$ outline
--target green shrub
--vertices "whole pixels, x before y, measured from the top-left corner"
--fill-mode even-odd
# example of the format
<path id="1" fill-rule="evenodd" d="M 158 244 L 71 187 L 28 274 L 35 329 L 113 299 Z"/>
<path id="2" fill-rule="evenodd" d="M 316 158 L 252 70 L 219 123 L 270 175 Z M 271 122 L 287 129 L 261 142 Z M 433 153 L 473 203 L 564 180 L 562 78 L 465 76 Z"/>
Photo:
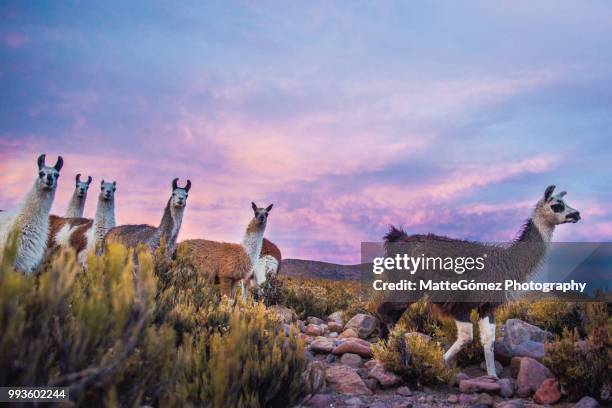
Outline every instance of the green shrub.
<path id="1" fill-rule="evenodd" d="M 444 352 L 440 344 L 434 340 L 428 341 L 419 336 L 411 336 L 405 337 L 406 329 L 400 325 L 390 334 L 388 340 L 377 344 L 373 349 L 374 357 L 382 362 L 387 369 L 395 373 L 408 383 L 415 386 L 432 385 L 439 383 L 446 383 L 451 379 L 453 372 L 445 363 L 443 359 Z"/>

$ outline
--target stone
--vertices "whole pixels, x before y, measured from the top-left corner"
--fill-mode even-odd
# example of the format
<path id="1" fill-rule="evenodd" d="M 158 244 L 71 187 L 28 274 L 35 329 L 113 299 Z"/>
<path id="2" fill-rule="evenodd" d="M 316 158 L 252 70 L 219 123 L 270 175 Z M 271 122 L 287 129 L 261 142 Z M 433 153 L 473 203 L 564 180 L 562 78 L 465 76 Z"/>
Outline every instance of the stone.
<path id="1" fill-rule="evenodd" d="M 343 326 L 344 324 L 344 312 L 342 311 L 336 311 L 328 316 L 327 319 L 328 322 L 334 322 L 338 324 Z"/>
<path id="2" fill-rule="evenodd" d="M 358 354 L 359 356 L 369 358 L 372 356 L 372 352 L 371 345 L 365 341 L 361 342 L 357 341 L 359 339 L 352 339 L 343 342 L 337 346 L 332 350 L 332 353 L 338 355 L 348 353 Z"/>
<path id="3" fill-rule="evenodd" d="M 369 405 L 368 404 L 368 408 L 388 408 L 388 405 L 381 401 L 376 401 Z"/>
<path id="4" fill-rule="evenodd" d="M 508 319 L 502 327 L 502 342 L 506 344 L 512 351 L 517 346 L 527 340 L 543 343 L 547 340 L 554 340 L 553 336 L 550 332 L 543 330 L 538 327 L 525 322 L 519 319 Z"/>
<path id="5" fill-rule="evenodd" d="M 304 403 L 304 406 L 311 408 L 329 408 L 333 403 L 333 399 L 330 395 L 324 394 L 316 394 Z"/>
<path id="6" fill-rule="evenodd" d="M 591 397 L 587 396 L 585 396 L 580 399 L 577 403 L 572 406 L 572 408 L 596 408 L 600 406 L 598 402 L 598 401 Z"/>
<path id="7" fill-rule="evenodd" d="M 542 360 L 545 354 L 544 344 L 530 340 L 526 340 L 518 345 L 512 350 L 513 356 L 524 357 L 530 357 L 540 361 Z"/>
<path id="8" fill-rule="evenodd" d="M 509 364 L 513 356 L 511 347 L 505 343 L 501 341 L 494 341 L 494 354 L 495 360 L 499 361 L 505 365 Z"/>
<path id="9" fill-rule="evenodd" d="M 307 394 L 316 394 L 324 391 L 326 384 L 325 380 L 326 378 L 326 371 L 325 364 L 321 361 L 311 361 L 307 366 L 301 377 L 303 386 Z"/>
<path id="10" fill-rule="evenodd" d="M 459 402 L 460 404 L 469 405 L 474 403 L 478 397 L 478 395 L 476 394 L 463 394 L 463 393 L 459 395 Z"/>
<path id="11" fill-rule="evenodd" d="M 459 402 L 459 397 L 455 394 L 449 394 L 447 398 L 447 402 L 450 404 L 455 404 Z"/>
<path id="12" fill-rule="evenodd" d="M 514 386 L 513 382 L 509 379 L 508 378 L 504 378 L 497 381 L 500 386 L 499 395 L 505 398 L 508 398 L 513 396 L 514 392 Z"/>
<path id="13" fill-rule="evenodd" d="M 304 328 L 303 332 L 308 335 L 315 336 L 320 336 L 324 333 L 320 326 L 310 323 Z"/>
<path id="14" fill-rule="evenodd" d="M 496 373 L 498 377 L 501 376 L 502 370 L 503 372 L 503 367 L 501 363 L 499 361 L 495 361 L 495 363 Z M 486 363 L 484 360 L 480 365 L 481 370 L 485 371 L 486 373 Z"/>
<path id="15" fill-rule="evenodd" d="M 340 360 L 341 363 L 347 365 L 351 367 L 358 368 L 362 365 L 363 361 L 362 357 L 357 354 L 351 353 L 347 353 L 343 354 Z"/>
<path id="16" fill-rule="evenodd" d="M 332 332 L 341 333 L 343 330 L 343 325 L 339 323 L 332 321 L 327 324 L 328 328 L 329 331 Z"/>
<path id="17" fill-rule="evenodd" d="M 325 358 L 325 362 L 329 364 L 330 364 L 334 363 L 337 359 L 337 357 L 335 355 L 331 354 L 327 354 Z"/>
<path id="18" fill-rule="evenodd" d="M 310 316 L 306 319 L 309 324 L 321 325 L 321 324 L 325 323 L 325 321 L 317 317 L 311 316 Z"/>
<path id="19" fill-rule="evenodd" d="M 336 332 L 331 332 L 329 335 L 330 338 L 336 338 L 338 337 L 338 333 Z"/>
<path id="20" fill-rule="evenodd" d="M 432 395 L 427 395 L 425 398 L 425 402 L 430 404 L 434 402 L 435 401 L 435 397 Z"/>
<path id="21" fill-rule="evenodd" d="M 431 336 L 428 335 L 423 333 L 417 332 L 409 332 L 404 334 L 405 339 L 407 340 L 412 337 L 418 337 L 425 341 L 423 342 L 427 342 L 431 341 Z"/>
<path id="22" fill-rule="evenodd" d="M 273 312 L 277 314 L 281 319 L 285 323 L 289 324 L 297 320 L 297 316 L 293 310 L 287 307 L 280 305 L 273 305 L 268 308 L 268 310 Z"/>
<path id="23" fill-rule="evenodd" d="M 380 388 L 379 384 L 377 380 L 373 378 L 365 378 L 364 381 L 366 385 L 370 390 L 374 391 Z"/>
<path id="24" fill-rule="evenodd" d="M 311 351 L 319 353 L 330 353 L 334 349 L 335 345 L 334 340 L 326 337 L 318 336 L 310 343 L 309 348 Z"/>
<path id="25" fill-rule="evenodd" d="M 339 336 L 339 338 L 343 339 L 346 338 L 358 338 L 358 336 L 355 330 L 351 329 L 345 329 Z"/>
<path id="26" fill-rule="evenodd" d="M 510 365 L 510 370 L 509 370 L 511 378 L 517 378 L 519 371 L 522 358 L 520 357 L 513 357 L 511 360 Z"/>
<path id="27" fill-rule="evenodd" d="M 495 408 L 525 408 L 525 407 L 524 403 L 520 400 L 512 400 L 508 401 L 503 401 L 495 404 Z"/>
<path id="28" fill-rule="evenodd" d="M 453 379 L 452 384 L 458 386 L 461 381 L 463 380 L 470 379 L 470 376 L 465 373 L 461 372 L 460 372 L 456 374 L 455 375 Z"/>
<path id="29" fill-rule="evenodd" d="M 416 402 L 416 397 L 410 397 L 404 400 L 394 402 L 391 404 L 391 408 L 412 408 L 415 406 Z"/>
<path id="30" fill-rule="evenodd" d="M 370 336 L 376 329 L 378 325 L 376 318 L 370 315 L 359 313 L 349 320 L 345 325 L 345 329 L 353 329 L 357 333 L 358 337 L 364 339 Z"/>
<path id="31" fill-rule="evenodd" d="M 542 383 L 534 395 L 533 399 L 536 403 L 543 404 L 553 404 L 560 400 L 561 396 L 558 380 L 551 378 L 546 378 Z"/>
<path id="32" fill-rule="evenodd" d="M 385 369 L 384 365 L 381 363 L 375 365 L 370 369 L 369 376 L 371 378 L 375 378 L 380 384 L 382 388 L 388 388 L 396 386 L 402 383 L 402 379 L 397 375 Z"/>
<path id="33" fill-rule="evenodd" d="M 372 391 L 368 388 L 364 382 L 354 369 L 344 365 L 332 365 L 326 369 L 326 378 L 328 385 L 338 393 L 355 396 L 364 395 L 371 395 Z"/>
<path id="34" fill-rule="evenodd" d="M 521 358 L 519 370 L 517 377 L 517 396 L 524 398 L 529 396 L 533 393 L 536 392 L 542 383 L 547 378 L 551 378 L 553 377 L 549 370 L 535 359 L 527 357 Z"/>
<path id="35" fill-rule="evenodd" d="M 463 380 L 459 383 L 459 388 L 460 392 L 468 394 L 471 393 L 485 392 L 498 393 L 501 387 L 494 378 L 489 376 L 480 377 Z"/>
<path id="36" fill-rule="evenodd" d="M 479 395 L 474 403 L 474 406 L 491 407 L 493 406 L 495 402 L 492 396 L 486 393 L 483 393 Z"/>
<path id="37" fill-rule="evenodd" d="M 360 367 L 362 368 L 357 369 L 357 374 L 364 380 L 368 378 L 369 373 L 369 369 L 364 367 Z"/>
<path id="38" fill-rule="evenodd" d="M 353 397 L 344 401 L 344 402 L 347 406 L 356 407 L 360 407 L 365 406 L 365 405 L 362 400 L 358 397 Z"/>
<path id="39" fill-rule="evenodd" d="M 402 387 L 398 387 L 398 388 L 396 391 L 397 394 L 403 396 L 407 397 L 412 396 L 412 392 L 409 387 L 405 386 L 400 386 Z"/>

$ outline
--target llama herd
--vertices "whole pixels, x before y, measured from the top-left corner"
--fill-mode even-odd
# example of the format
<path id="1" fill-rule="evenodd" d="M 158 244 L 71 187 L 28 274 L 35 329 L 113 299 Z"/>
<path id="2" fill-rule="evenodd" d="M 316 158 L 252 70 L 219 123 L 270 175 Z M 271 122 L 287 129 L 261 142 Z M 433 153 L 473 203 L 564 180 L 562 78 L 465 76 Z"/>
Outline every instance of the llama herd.
<path id="1" fill-rule="evenodd" d="M 135 248 L 141 245 L 154 253 L 164 241 L 166 250 L 163 256 L 173 257 L 178 247 L 192 257 L 195 268 L 220 284 L 223 294 L 233 297 L 238 283 L 249 285 L 262 283 L 267 273 L 276 273 L 280 265 L 281 255 L 278 247 L 263 237 L 268 217 L 272 207 L 260 208 L 252 203 L 254 216 L 248 225 L 241 245 L 198 239 L 188 240 L 176 245 L 191 184 L 188 179 L 184 187 L 178 187 L 178 179 L 172 180 L 172 190 L 158 227 L 147 225 L 115 225 L 115 194 L 118 183 L 101 180 L 95 216 L 92 220 L 83 217 L 85 203 L 92 180 L 90 175 L 85 182 L 81 180 L 81 173 L 76 176 L 75 189 L 63 217 L 50 214 L 63 162 L 61 155 L 54 166 L 46 166 L 44 153 L 37 160 L 38 172 L 35 182 L 16 212 L 0 211 L 0 257 L 4 257 L 6 247 L 11 236 L 15 239 L 15 258 L 12 264 L 16 270 L 25 274 L 32 274 L 53 249 L 74 250 L 79 263 L 85 268 L 90 254 L 101 254 L 110 243 L 120 243 L 129 248 Z"/>
<path id="2" fill-rule="evenodd" d="M 76 250 L 78 261 L 85 266 L 89 254 L 103 252 L 106 245 L 115 241 L 131 248 L 142 245 L 154 252 L 163 241 L 167 246 L 166 257 L 172 257 L 176 250 L 189 256 L 197 270 L 218 282 L 223 295 L 233 297 L 238 284 L 262 284 L 268 271 L 275 273 L 280 266 L 281 254 L 277 247 L 263 237 L 272 205 L 261 208 L 252 203 L 253 217 L 247 227 L 241 244 L 224 243 L 200 239 L 187 240 L 176 244 L 191 185 L 189 179 L 183 188 L 178 186 L 178 179 L 172 180 L 172 190 L 159 225 L 115 225 L 114 197 L 116 190 L 116 182 L 101 182 L 95 219 L 82 218 L 87 192 L 92 180 L 81 181 L 80 174 L 76 176 L 75 190 L 64 217 L 49 215 L 52 205 L 63 160 L 60 156 L 54 166 L 46 166 L 44 153 L 38 159 L 38 176 L 17 212 L 0 212 L 0 256 L 4 256 L 4 250 L 11 236 L 16 236 L 14 268 L 26 274 L 32 273 L 42 261 L 48 249 L 61 248 Z M 554 195 L 555 186 L 549 186 L 535 206 L 532 215 L 523 226 L 516 240 L 502 246 L 459 240 L 433 235 L 408 235 L 402 230 L 392 227 L 385 239 L 389 256 L 393 242 L 418 243 L 418 251 L 436 255 L 440 242 L 453 244 L 460 253 L 492 253 L 489 269 L 485 271 L 489 279 L 503 279 L 528 280 L 544 260 L 555 227 L 560 224 L 577 223 L 581 215 L 564 201 L 565 191 Z M 494 311 L 504 300 L 475 302 L 433 302 L 440 312 L 453 317 L 457 327 L 457 339 L 444 356 L 445 361 L 451 360 L 465 345 L 473 340 L 473 329 L 469 313 L 475 309 L 479 315 L 480 340 L 484 348 L 487 374 L 496 377 L 493 350 L 495 335 Z M 409 306 L 408 302 L 380 301 L 376 313 L 383 324 L 381 336 L 385 337 Z"/>

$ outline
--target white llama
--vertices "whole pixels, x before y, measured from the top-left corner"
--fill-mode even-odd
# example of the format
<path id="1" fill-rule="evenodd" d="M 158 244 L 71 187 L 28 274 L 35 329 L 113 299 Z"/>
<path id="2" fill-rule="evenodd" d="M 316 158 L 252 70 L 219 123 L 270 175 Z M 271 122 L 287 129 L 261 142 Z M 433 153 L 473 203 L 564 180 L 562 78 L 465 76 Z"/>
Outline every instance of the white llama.
<path id="1" fill-rule="evenodd" d="M 63 160 L 60 155 L 55 165 L 51 167 L 45 166 L 45 155 L 41 154 L 38 159 L 38 175 L 32 187 L 19 210 L 15 212 L 0 212 L 0 258 L 4 259 L 6 246 L 10 235 L 15 237 L 16 251 L 14 262 L 15 269 L 26 274 L 31 274 L 40 263 L 44 255 L 47 245 L 49 229 L 49 214 L 54 198 L 60 171 L 63 165 Z"/>
<path id="2" fill-rule="evenodd" d="M 64 217 L 69 218 L 79 218 L 83 216 L 88 190 L 93 178 L 89 175 L 87 181 L 80 181 L 81 174 L 80 173 L 76 175 L 75 183 L 76 181 L 76 186 L 70 201 Z"/>

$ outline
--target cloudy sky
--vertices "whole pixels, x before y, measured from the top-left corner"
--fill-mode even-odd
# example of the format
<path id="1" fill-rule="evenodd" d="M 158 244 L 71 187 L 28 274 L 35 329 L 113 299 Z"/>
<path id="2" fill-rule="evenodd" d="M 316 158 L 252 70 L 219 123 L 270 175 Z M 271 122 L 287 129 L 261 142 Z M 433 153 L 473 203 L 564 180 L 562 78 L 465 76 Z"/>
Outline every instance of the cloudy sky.
<path id="1" fill-rule="evenodd" d="M 559 227 L 554 239 L 561 241 L 611 241 L 612 230 L 612 3 L 585 1 L 359 2 L 62 2 L 3 2 L 0 10 L 0 209 L 15 209 L 36 175 L 36 155 L 45 151 L 52 162 L 59 153 L 66 159 L 53 212 L 63 214 L 77 172 L 95 177 L 85 215 L 93 216 L 100 179 L 117 180 L 117 222 L 158 224 L 174 176 L 194 182 L 180 236 L 239 241 L 250 216 L 250 201 L 263 205 L 274 202 L 266 234 L 281 247 L 284 256 L 348 263 L 359 261 L 360 241 L 378 241 L 390 223 L 402 224 L 414 232 L 433 232 L 472 239 L 511 240 L 548 183 L 568 191 L 567 201 L 583 213 L 583 222 Z"/>

